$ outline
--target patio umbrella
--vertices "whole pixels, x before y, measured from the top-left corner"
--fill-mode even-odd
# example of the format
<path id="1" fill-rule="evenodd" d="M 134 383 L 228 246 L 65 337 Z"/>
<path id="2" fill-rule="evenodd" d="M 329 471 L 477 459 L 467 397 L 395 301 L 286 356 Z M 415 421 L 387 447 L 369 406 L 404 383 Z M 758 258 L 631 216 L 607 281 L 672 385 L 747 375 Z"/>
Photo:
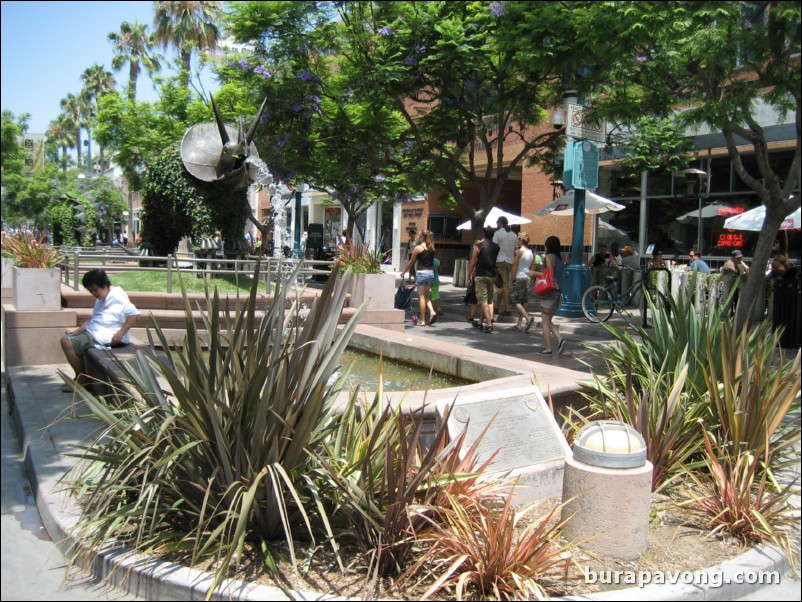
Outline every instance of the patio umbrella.
<path id="1" fill-rule="evenodd" d="M 676 221 L 684 224 L 692 222 L 699 219 L 700 213 L 702 219 L 706 219 L 723 216 L 730 215 L 734 212 L 731 207 L 717 203 L 713 203 L 713 204 L 702 207 L 701 212 L 697 209 L 691 211 L 676 218 Z"/>
<path id="2" fill-rule="evenodd" d="M 548 215 L 565 216 L 573 215 L 574 211 L 574 190 L 571 190 L 561 197 L 534 212 L 535 215 L 542 216 Z M 597 214 L 612 211 L 620 211 L 624 209 L 624 206 L 602 196 L 586 190 L 585 197 L 585 214 Z"/>
<path id="3" fill-rule="evenodd" d="M 763 205 L 760 206 L 735 216 L 726 219 L 724 223 L 724 228 L 736 230 L 757 231 L 761 231 L 765 218 L 767 208 Z M 780 226 L 780 230 L 799 230 L 801 226 L 801 219 L 800 208 L 796 208 L 798 209 L 787 216 Z"/>
<path id="4" fill-rule="evenodd" d="M 511 213 L 505 211 L 497 207 L 493 207 L 488 213 L 485 219 L 484 226 L 487 227 L 495 227 L 499 217 L 503 216 L 507 218 L 509 225 L 518 225 L 531 223 L 530 219 Z M 472 222 L 469 220 L 457 226 L 457 230 L 468 230 L 472 228 Z"/>
<path id="5" fill-rule="evenodd" d="M 597 228 L 599 235 L 602 235 L 607 238 L 617 238 L 619 237 L 627 239 L 629 238 L 629 235 L 625 232 L 614 226 L 608 222 L 600 219 L 598 222 Z"/>

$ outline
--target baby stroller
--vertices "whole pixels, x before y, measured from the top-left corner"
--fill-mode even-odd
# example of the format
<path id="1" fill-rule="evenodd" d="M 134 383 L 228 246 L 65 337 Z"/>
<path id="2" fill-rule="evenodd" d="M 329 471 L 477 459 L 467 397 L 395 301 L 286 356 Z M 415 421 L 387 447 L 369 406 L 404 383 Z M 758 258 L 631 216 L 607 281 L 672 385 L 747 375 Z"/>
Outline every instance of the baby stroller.
<path id="1" fill-rule="evenodd" d="M 395 295 L 394 305 L 395 309 L 401 309 L 410 313 L 410 319 L 413 324 L 417 324 L 417 316 L 412 315 L 411 302 L 412 295 L 416 287 L 415 285 L 406 285 L 402 282 Z"/>

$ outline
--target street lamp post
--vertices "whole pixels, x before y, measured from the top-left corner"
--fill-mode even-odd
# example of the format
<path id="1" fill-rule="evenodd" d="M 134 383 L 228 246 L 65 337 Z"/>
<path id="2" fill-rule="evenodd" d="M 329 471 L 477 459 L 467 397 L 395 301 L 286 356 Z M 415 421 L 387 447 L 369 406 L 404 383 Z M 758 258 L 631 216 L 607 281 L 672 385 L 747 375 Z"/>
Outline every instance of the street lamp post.
<path id="1" fill-rule="evenodd" d="M 303 259 L 303 253 L 301 249 L 301 240 L 302 236 L 301 232 L 302 222 L 302 195 L 301 184 L 295 192 L 295 213 L 294 228 L 295 232 L 294 241 L 294 247 L 293 254 L 296 259 Z"/>
<path id="2" fill-rule="evenodd" d="M 83 143 L 86 148 L 87 160 L 87 178 L 91 178 L 91 132 L 87 127 L 87 137 Z"/>
<path id="3" fill-rule="evenodd" d="M 564 162 L 563 186 L 566 190 L 574 188 L 574 202 L 572 236 L 571 253 L 571 263 L 566 267 L 562 285 L 564 296 L 563 304 L 556 314 L 562 317 L 578 318 L 583 316 L 581 304 L 582 295 L 590 283 L 590 272 L 584 264 L 583 259 L 585 219 L 585 184 L 574 185 L 574 171 L 577 167 L 575 141 L 570 135 L 567 139 Z M 578 91 L 569 89 L 565 91 L 566 109 L 578 103 Z M 557 129 L 561 129 L 566 120 L 560 112 L 556 112 L 551 124 Z M 568 110 L 568 118 L 572 119 L 572 113 Z"/>
<path id="4" fill-rule="evenodd" d="M 699 185 L 698 196 L 698 216 L 697 239 L 696 250 L 700 255 L 704 252 L 703 247 L 703 217 L 702 215 L 704 194 L 702 188 L 703 183 L 709 178 L 707 172 L 694 168 L 690 168 L 679 171 L 678 174 L 683 176 L 688 189 L 688 196 L 693 195 L 697 181 Z"/>

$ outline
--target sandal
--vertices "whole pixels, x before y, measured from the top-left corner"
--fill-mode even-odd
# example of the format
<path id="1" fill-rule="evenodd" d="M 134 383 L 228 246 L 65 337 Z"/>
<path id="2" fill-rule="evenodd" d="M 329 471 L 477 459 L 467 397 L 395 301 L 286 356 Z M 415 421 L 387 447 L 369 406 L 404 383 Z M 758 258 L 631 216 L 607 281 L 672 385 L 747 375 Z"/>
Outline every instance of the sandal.
<path id="1" fill-rule="evenodd" d="M 529 332 L 533 324 L 535 319 L 534 317 L 530 317 L 528 320 L 524 329 L 527 332 Z"/>

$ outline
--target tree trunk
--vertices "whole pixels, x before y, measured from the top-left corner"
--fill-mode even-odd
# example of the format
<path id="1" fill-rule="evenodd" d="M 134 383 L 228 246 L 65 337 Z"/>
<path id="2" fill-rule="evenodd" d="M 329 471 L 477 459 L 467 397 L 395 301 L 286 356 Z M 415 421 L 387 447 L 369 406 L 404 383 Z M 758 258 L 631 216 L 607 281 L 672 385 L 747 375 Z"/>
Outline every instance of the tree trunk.
<path id="1" fill-rule="evenodd" d="M 765 286 L 765 270 L 773 248 L 774 240 L 785 217 L 789 213 L 786 209 L 786 203 L 780 202 L 770 202 L 766 212 L 766 217 L 757 242 L 745 285 L 739 294 L 738 304 L 736 309 L 735 326 L 738 331 L 750 323 L 753 312 L 753 306 L 759 295 L 760 287 Z"/>

